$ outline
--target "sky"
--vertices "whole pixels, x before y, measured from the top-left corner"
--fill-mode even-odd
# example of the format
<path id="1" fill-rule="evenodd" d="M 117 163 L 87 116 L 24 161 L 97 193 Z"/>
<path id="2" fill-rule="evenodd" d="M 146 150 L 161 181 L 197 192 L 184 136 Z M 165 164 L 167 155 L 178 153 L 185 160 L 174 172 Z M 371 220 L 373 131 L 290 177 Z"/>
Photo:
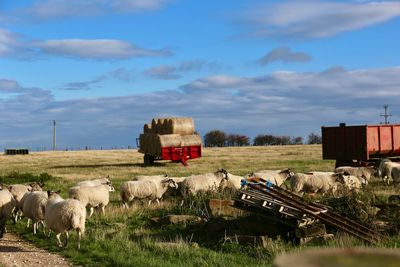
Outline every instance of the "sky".
<path id="1" fill-rule="evenodd" d="M 217 129 L 233 134 L 245 134 L 252 138 L 259 134 L 285 135 L 306 137 L 312 132 L 321 134 L 321 126 L 337 125 L 342 122 L 351 125 L 383 123 L 383 105 L 389 105 L 390 123 L 400 123 L 400 1 L 336 0 L 289 0 L 283 1 L 233 0 L 39 0 L 0 0 L 0 148 L 25 147 L 35 150 L 52 148 L 53 120 L 57 122 L 57 149 L 86 147 L 103 148 L 136 146 L 136 139 L 143 130 L 143 125 L 155 117 L 181 116 L 193 118 L 198 132 L 202 135 L 211 130 Z"/>

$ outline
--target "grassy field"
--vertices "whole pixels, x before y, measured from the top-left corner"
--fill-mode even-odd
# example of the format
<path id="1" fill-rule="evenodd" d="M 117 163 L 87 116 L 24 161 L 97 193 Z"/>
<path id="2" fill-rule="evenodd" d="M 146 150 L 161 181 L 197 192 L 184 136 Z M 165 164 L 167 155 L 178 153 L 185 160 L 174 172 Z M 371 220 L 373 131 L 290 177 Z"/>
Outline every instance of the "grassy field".
<path id="1" fill-rule="evenodd" d="M 10 225 L 11 231 L 16 231 L 26 239 L 44 248 L 62 254 L 78 264 L 86 266 L 239 266 L 243 265 L 254 266 L 270 266 L 275 255 L 287 251 L 300 250 L 304 247 L 296 247 L 281 240 L 276 240 L 264 248 L 240 246 L 220 239 L 201 231 L 201 226 L 180 224 L 160 227 L 150 224 L 150 218 L 173 214 L 186 214 L 199 215 L 204 207 L 206 199 L 195 199 L 190 203 L 180 207 L 178 199 L 173 198 L 165 200 L 161 206 L 156 205 L 149 207 L 140 203 L 135 204 L 128 210 L 121 209 L 119 202 L 119 186 L 122 181 L 131 179 L 138 175 L 166 174 L 177 177 L 214 171 L 219 168 L 224 168 L 233 174 L 242 175 L 262 169 L 279 169 L 289 167 L 295 171 L 331 171 L 335 162 L 322 160 L 320 145 L 304 145 L 299 146 L 248 147 L 234 148 L 207 148 L 203 150 L 203 157 L 189 162 L 190 167 L 185 167 L 180 164 L 161 162 L 152 167 L 143 166 L 143 155 L 134 150 L 86 151 L 40 152 L 24 156 L 0 156 L 0 175 L 3 181 L 9 183 L 21 176 L 21 172 L 36 175 L 47 172 L 45 189 L 61 189 L 65 198 L 69 189 L 76 181 L 110 175 L 117 192 L 111 194 L 111 204 L 107 207 L 105 216 L 97 214 L 87 220 L 85 237 L 80 252 L 75 249 L 76 234 L 72 234 L 70 246 L 63 249 L 57 248 L 54 236 L 47 238 L 41 233 L 35 236 L 21 223 Z M 338 247 L 361 245 L 360 241 L 347 237 L 343 237 L 330 242 L 328 246 Z M 382 187 L 375 188 L 383 195 L 389 195 L 394 189 Z M 380 245 L 392 247 L 397 246 L 397 237 Z M 27 180 L 40 178 L 27 176 Z M 211 197 L 223 197 L 217 194 Z"/>

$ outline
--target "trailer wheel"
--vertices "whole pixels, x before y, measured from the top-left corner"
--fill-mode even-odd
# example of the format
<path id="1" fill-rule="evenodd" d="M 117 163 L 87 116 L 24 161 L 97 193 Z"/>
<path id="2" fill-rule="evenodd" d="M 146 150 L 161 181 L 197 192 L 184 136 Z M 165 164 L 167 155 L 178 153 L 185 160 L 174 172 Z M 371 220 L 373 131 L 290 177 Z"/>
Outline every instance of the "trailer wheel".
<path id="1" fill-rule="evenodd" d="M 144 157 L 144 165 L 148 166 L 153 165 L 155 160 L 154 156 L 147 154 L 145 154 Z"/>

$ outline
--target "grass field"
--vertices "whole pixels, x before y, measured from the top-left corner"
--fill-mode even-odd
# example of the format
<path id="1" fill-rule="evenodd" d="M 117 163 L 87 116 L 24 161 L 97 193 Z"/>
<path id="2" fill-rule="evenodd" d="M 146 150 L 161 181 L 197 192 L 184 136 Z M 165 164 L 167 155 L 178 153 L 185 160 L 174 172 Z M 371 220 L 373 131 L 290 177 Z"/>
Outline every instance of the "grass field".
<path id="1" fill-rule="evenodd" d="M 143 155 L 134 150 L 86 151 L 40 152 L 24 156 L 0 156 L 0 175 L 4 182 L 12 182 L 13 177 L 20 177 L 14 172 L 37 175 L 44 173 L 50 174 L 46 181 L 45 190 L 61 189 L 65 198 L 69 187 L 79 180 L 98 178 L 106 175 L 110 176 L 117 191 L 111 195 L 111 203 L 106 209 L 106 216 L 96 214 L 87 220 L 85 237 L 80 252 L 75 249 L 76 234 L 71 234 L 71 242 L 67 248 L 61 249 L 56 247 L 55 237 L 47 238 L 41 233 L 34 237 L 31 230 L 26 228 L 24 223 L 9 226 L 11 231 L 15 231 L 38 246 L 60 253 L 69 258 L 75 263 L 86 266 L 261 266 L 270 266 L 275 255 L 283 252 L 303 249 L 280 240 L 276 240 L 264 248 L 240 246 L 236 244 L 227 243 L 182 224 L 157 227 L 150 224 L 150 218 L 172 214 L 192 214 L 197 215 L 204 205 L 205 199 L 193 200 L 192 204 L 181 207 L 176 199 L 172 198 L 164 201 L 162 205 L 149 207 L 139 203 L 134 205 L 128 210 L 121 209 L 119 202 L 119 186 L 122 181 L 131 179 L 138 175 L 166 174 L 177 177 L 214 171 L 218 168 L 224 168 L 237 175 L 244 175 L 253 171 L 265 169 L 279 169 L 289 167 L 295 171 L 331 171 L 335 162 L 322 160 L 320 145 L 304 145 L 296 146 L 247 147 L 233 148 L 207 148 L 203 150 L 203 157 L 189 162 L 189 167 L 167 162 L 159 162 L 153 167 L 143 167 Z M 330 242 L 329 246 L 337 247 L 362 245 L 359 241 L 348 237 L 343 237 Z M 393 238 L 379 246 L 397 247 L 397 238 Z M 393 192 L 393 188 L 377 187 L 381 195 L 388 195 Z M 221 197 L 219 194 L 212 197 Z"/>

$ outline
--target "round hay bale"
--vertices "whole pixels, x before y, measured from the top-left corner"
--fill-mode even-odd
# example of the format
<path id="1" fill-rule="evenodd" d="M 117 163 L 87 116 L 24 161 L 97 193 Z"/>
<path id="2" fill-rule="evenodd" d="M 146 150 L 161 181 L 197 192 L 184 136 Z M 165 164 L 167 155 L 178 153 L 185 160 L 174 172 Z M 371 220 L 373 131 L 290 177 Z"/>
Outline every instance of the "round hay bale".
<path id="1" fill-rule="evenodd" d="M 159 135 L 158 137 L 158 141 L 159 147 L 173 147 L 171 146 L 177 147 L 181 147 L 182 145 L 182 139 L 180 135 L 176 134 L 166 134 L 164 135 Z"/>
<path id="2" fill-rule="evenodd" d="M 151 123 L 151 127 L 153 131 L 153 133 L 157 133 L 157 128 L 158 120 L 155 118 L 153 118 Z"/>
<path id="3" fill-rule="evenodd" d="M 182 146 L 197 146 L 202 144 L 202 141 L 200 135 L 192 134 L 194 135 L 182 135 L 181 138 L 182 141 L 181 142 Z"/>
<path id="4" fill-rule="evenodd" d="M 168 126 L 170 134 L 190 135 L 193 135 L 195 131 L 195 129 L 194 122 L 192 118 L 173 118 L 167 123 L 169 124 Z"/>
<path id="5" fill-rule="evenodd" d="M 146 134 L 152 133 L 152 131 L 151 124 L 145 124 L 143 128 L 143 133 Z"/>
<path id="6" fill-rule="evenodd" d="M 345 249 L 311 249 L 299 252 L 279 255 L 274 261 L 272 267 L 279 267 L 293 266 L 300 267 L 317 267 L 321 266 L 330 267 L 356 267 L 361 266 L 365 267 L 384 266 L 399 266 L 400 258 L 400 251 L 392 249 L 366 248 L 347 248 Z"/>

